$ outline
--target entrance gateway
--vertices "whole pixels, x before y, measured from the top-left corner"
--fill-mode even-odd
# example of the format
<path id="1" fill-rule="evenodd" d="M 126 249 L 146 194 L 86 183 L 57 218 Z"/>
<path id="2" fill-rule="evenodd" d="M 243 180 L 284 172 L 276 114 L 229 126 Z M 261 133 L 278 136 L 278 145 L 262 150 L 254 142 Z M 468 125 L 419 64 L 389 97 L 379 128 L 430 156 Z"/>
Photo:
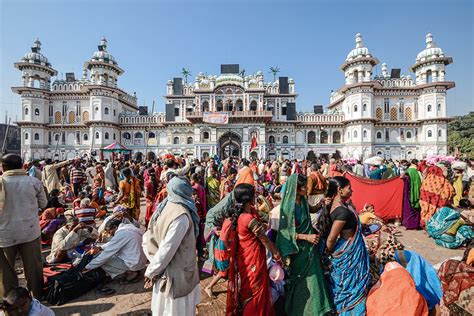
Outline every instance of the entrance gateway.
<path id="1" fill-rule="evenodd" d="M 218 144 L 219 145 L 218 150 L 219 157 L 222 159 L 225 159 L 229 157 L 234 157 L 241 158 L 242 153 L 241 140 L 240 136 L 234 132 L 228 131 L 222 135 L 219 139 Z"/>

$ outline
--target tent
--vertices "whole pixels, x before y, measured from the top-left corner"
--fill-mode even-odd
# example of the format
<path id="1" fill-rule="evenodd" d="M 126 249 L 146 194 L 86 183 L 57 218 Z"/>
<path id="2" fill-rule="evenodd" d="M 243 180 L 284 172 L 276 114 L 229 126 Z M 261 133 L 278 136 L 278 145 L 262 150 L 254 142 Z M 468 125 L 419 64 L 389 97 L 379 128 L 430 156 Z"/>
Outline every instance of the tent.
<path id="1" fill-rule="evenodd" d="M 111 152 L 112 154 L 112 158 L 115 159 L 115 155 L 116 153 L 120 153 L 131 154 L 132 150 L 128 149 L 119 143 L 117 142 L 115 142 L 101 149 L 101 159 L 103 159 L 103 152 Z"/>

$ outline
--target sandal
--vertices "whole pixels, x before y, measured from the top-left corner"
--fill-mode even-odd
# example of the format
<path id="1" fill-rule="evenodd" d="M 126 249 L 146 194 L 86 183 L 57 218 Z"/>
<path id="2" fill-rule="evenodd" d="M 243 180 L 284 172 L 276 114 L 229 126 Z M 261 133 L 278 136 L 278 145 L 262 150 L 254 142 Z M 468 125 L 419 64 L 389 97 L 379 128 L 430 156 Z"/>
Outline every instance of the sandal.
<path id="1" fill-rule="evenodd" d="M 131 279 L 127 279 L 127 276 L 126 276 L 120 280 L 119 284 L 123 285 L 137 283 L 140 279 L 140 273 L 137 272 L 136 276 Z"/>
<path id="2" fill-rule="evenodd" d="M 108 287 L 103 287 L 100 289 L 98 289 L 98 291 L 100 294 L 107 295 L 112 295 L 116 293 L 116 290 Z"/>

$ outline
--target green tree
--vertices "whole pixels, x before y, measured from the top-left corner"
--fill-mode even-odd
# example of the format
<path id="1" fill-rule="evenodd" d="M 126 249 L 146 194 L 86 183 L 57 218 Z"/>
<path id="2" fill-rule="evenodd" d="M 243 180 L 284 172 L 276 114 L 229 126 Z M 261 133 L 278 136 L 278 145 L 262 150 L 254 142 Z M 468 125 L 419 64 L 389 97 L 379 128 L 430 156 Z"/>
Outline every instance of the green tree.
<path id="1" fill-rule="evenodd" d="M 274 67 L 270 67 L 270 69 L 269 74 L 270 72 L 273 76 L 273 82 L 276 81 L 276 77 L 277 73 L 281 72 L 280 71 L 280 68 L 276 66 Z"/>
<path id="2" fill-rule="evenodd" d="M 474 158 L 474 112 L 470 112 L 469 114 L 462 116 L 455 117 L 448 125 L 448 145 L 450 153 L 454 153 L 456 147 L 458 149 L 460 154 L 468 156 L 470 158 Z"/>
<path id="3" fill-rule="evenodd" d="M 181 73 L 182 75 L 185 79 L 185 83 L 187 83 L 187 80 L 190 75 L 191 77 L 191 72 L 187 69 L 183 67 Z"/>

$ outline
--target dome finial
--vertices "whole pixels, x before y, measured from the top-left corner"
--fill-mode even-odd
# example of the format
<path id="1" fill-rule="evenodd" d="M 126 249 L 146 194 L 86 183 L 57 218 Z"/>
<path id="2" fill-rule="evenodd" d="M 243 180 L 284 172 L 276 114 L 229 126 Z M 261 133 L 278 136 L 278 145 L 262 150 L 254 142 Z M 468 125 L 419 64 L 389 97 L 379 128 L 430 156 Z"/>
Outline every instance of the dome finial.
<path id="1" fill-rule="evenodd" d="M 101 40 L 100 44 L 102 47 L 104 51 L 106 51 L 107 45 L 107 40 L 105 36 L 103 36 Z"/>
<path id="2" fill-rule="evenodd" d="M 356 48 L 360 48 L 363 47 L 362 37 L 361 33 L 357 33 L 355 36 Z"/>
<path id="3" fill-rule="evenodd" d="M 36 52 L 39 52 L 41 49 L 41 43 L 38 37 L 37 38 L 35 42 L 34 41 L 35 46 L 34 47 L 36 48 Z"/>
<path id="4" fill-rule="evenodd" d="M 435 47 L 435 43 L 433 41 L 433 35 L 430 33 L 428 33 L 425 38 L 426 46 L 426 48 L 430 48 Z"/>

